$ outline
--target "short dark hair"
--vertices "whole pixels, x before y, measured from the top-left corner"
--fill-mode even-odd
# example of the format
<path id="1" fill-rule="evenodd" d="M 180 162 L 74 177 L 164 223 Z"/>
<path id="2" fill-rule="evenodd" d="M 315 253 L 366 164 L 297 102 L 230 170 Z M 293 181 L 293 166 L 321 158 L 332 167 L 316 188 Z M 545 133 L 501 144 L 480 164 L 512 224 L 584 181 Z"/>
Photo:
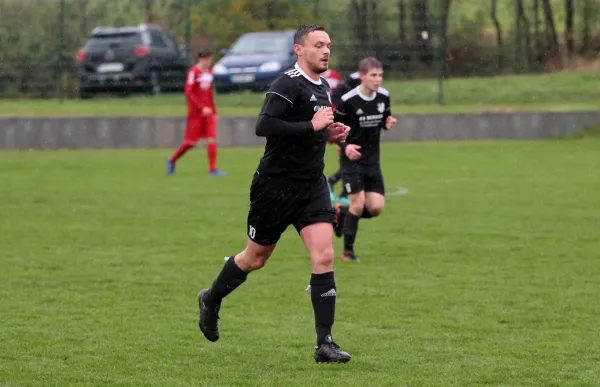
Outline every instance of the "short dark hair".
<path id="1" fill-rule="evenodd" d="M 198 59 L 203 58 L 207 58 L 212 56 L 213 55 L 212 50 L 211 50 L 207 48 L 203 48 L 205 49 L 200 49 L 197 53 L 197 57 Z"/>
<path id="2" fill-rule="evenodd" d="M 380 61 L 373 57 L 366 57 L 359 62 L 359 72 L 364 74 L 373 69 L 383 69 L 383 65 Z"/>
<path id="3" fill-rule="evenodd" d="M 325 28 L 322 26 L 317 24 L 313 24 L 311 25 L 303 25 L 298 28 L 294 35 L 294 44 L 303 44 L 306 36 L 310 33 L 316 31 L 325 31 Z"/>

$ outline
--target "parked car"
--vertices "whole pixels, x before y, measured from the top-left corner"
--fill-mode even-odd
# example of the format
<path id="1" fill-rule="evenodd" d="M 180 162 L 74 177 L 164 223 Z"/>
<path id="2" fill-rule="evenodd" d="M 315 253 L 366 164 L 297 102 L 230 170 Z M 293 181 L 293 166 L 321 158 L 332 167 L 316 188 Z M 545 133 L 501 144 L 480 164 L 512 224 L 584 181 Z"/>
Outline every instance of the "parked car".
<path id="1" fill-rule="evenodd" d="M 155 95 L 165 91 L 183 91 L 187 73 L 191 63 L 186 52 L 168 33 L 158 26 L 146 24 L 137 26 L 123 27 L 97 27 L 91 33 L 85 45 L 76 55 L 76 69 L 79 97 L 88 97 L 98 92 L 119 92 L 126 93 L 138 91 L 151 93 Z"/>
<path id="2" fill-rule="evenodd" d="M 216 91 L 222 93 L 240 90 L 246 90 L 259 91 L 266 90 L 279 73 L 294 65 L 296 58 L 293 49 L 293 38 L 295 31 L 291 30 L 279 31 L 257 32 L 243 34 L 233 43 L 229 49 L 221 51 L 224 55 L 213 67 L 214 80 Z"/>

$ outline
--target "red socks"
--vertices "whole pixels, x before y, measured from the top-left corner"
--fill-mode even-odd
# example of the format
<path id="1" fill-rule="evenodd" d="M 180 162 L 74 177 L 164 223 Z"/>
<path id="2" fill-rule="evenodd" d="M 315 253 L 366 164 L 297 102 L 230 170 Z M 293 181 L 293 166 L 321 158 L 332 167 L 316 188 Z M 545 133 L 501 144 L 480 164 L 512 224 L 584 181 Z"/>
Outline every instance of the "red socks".
<path id="1" fill-rule="evenodd" d="M 207 150 L 209 165 L 209 171 L 213 171 L 216 170 L 217 147 L 216 143 L 207 143 Z M 184 141 L 172 156 L 170 160 L 174 165 L 180 157 L 181 158 L 189 149 L 194 148 L 194 145 Z"/>
<path id="2" fill-rule="evenodd" d="M 209 171 L 211 172 L 215 170 L 216 170 L 217 147 L 216 143 L 211 143 L 207 144 L 207 150 L 209 162 Z"/>

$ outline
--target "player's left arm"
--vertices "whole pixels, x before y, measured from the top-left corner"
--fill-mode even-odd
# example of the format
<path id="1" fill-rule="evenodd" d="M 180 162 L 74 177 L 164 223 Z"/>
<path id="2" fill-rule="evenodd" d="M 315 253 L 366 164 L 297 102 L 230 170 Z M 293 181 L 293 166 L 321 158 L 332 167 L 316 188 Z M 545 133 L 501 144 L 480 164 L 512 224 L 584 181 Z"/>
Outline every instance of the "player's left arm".
<path id="1" fill-rule="evenodd" d="M 388 96 L 385 100 L 385 104 L 384 117 L 383 119 L 384 123 L 384 129 L 386 130 L 390 130 L 394 127 L 397 122 L 397 120 L 393 115 L 392 117 L 391 106 L 391 102 L 389 97 Z"/>

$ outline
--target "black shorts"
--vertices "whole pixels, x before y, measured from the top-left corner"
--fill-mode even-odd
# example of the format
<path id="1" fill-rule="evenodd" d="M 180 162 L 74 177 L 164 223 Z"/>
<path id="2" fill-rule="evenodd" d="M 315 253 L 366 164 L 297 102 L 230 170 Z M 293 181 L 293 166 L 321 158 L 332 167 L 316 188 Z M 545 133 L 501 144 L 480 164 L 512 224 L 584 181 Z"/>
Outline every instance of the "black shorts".
<path id="1" fill-rule="evenodd" d="M 385 196 L 385 186 L 382 172 L 379 164 L 370 166 L 357 164 L 350 166 L 342 166 L 342 180 L 344 189 L 347 194 L 355 194 L 362 191 L 369 192 L 374 192 Z"/>
<path id="2" fill-rule="evenodd" d="M 325 175 L 316 180 L 301 181 L 282 177 L 265 176 L 257 171 L 252 181 L 250 191 L 250 207 L 248 215 L 247 233 L 251 240 L 261 245 L 275 245 L 289 225 L 293 225 L 298 233 L 305 227 L 312 224 L 324 222 L 329 223 L 335 223 L 335 211 L 331 205 L 329 191 Z"/>

